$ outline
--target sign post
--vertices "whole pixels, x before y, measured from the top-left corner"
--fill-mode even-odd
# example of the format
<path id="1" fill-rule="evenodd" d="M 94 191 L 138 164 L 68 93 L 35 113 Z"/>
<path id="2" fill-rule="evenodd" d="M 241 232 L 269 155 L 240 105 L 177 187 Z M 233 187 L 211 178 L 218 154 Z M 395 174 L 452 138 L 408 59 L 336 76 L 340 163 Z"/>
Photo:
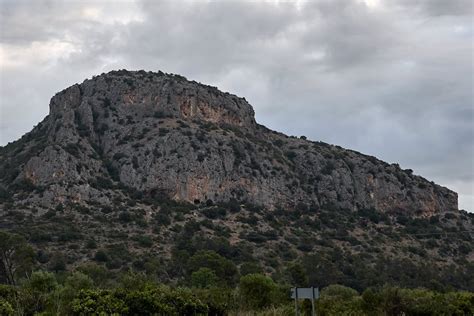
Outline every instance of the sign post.
<path id="1" fill-rule="evenodd" d="M 299 315 L 298 308 L 298 291 L 296 288 L 295 295 L 295 315 L 297 316 Z"/>
<path id="2" fill-rule="evenodd" d="M 298 299 L 311 299 L 312 309 L 312 316 L 316 316 L 315 307 L 315 299 L 319 298 L 319 288 L 312 287 L 310 288 L 292 288 L 291 291 L 291 298 L 295 298 L 295 315 L 297 316 L 299 315 L 298 306 Z"/>

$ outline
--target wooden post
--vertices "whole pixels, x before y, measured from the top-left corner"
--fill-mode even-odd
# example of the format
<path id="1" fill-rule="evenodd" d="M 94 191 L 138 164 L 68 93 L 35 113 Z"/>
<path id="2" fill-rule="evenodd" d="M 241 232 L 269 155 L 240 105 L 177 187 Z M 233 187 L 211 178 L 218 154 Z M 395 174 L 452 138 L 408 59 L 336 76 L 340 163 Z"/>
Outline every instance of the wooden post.
<path id="1" fill-rule="evenodd" d="M 316 316 L 315 311 L 315 296 L 314 287 L 311 287 L 312 291 L 312 296 L 311 300 L 312 306 L 312 316 Z"/>

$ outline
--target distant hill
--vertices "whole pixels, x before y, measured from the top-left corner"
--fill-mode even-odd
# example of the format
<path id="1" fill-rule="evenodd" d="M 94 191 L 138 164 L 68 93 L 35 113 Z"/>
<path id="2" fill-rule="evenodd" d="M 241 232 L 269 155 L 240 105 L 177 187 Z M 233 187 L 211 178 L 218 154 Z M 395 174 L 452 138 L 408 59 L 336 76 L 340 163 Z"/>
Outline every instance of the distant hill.
<path id="1" fill-rule="evenodd" d="M 112 270 L 130 268 L 141 270 L 153 262 L 157 273 L 163 280 L 177 280 L 190 276 L 189 260 L 200 250 L 214 251 L 240 269 L 254 267 L 281 278 L 288 278 L 294 265 L 301 267 L 313 284 L 344 283 L 356 288 L 389 282 L 407 286 L 453 287 L 474 290 L 473 215 L 458 210 L 456 193 L 392 164 L 337 146 L 284 135 L 256 123 L 253 109 L 244 98 L 171 74 L 121 70 L 100 75 L 59 92 L 51 99 L 49 115 L 30 132 L 17 141 L 0 148 L 0 228 L 22 234 L 35 246 L 39 263 L 49 267 L 62 260 L 67 270 L 92 259 Z"/>

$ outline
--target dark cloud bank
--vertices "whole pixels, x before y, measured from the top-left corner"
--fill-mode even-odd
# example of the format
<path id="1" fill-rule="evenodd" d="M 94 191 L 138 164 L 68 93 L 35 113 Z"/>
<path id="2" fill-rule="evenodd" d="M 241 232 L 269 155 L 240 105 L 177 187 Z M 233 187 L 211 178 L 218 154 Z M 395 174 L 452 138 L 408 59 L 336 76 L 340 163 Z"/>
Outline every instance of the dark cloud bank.
<path id="1" fill-rule="evenodd" d="M 130 69 L 161 70 L 180 74 L 247 98 L 255 108 L 257 121 L 275 130 L 336 144 L 376 156 L 389 162 L 398 162 L 404 167 L 457 191 L 460 195 L 460 207 L 474 212 L 474 164 L 473 45 L 473 10 L 471 1 L 439 0 L 408 1 L 356 0 L 238 2 L 234 1 L 139 1 L 135 2 L 81 1 L 14 1 L 2 0 L 0 6 L 0 67 L 0 146 L 16 139 L 47 115 L 49 99 L 57 91 L 91 76 L 114 69 Z"/>

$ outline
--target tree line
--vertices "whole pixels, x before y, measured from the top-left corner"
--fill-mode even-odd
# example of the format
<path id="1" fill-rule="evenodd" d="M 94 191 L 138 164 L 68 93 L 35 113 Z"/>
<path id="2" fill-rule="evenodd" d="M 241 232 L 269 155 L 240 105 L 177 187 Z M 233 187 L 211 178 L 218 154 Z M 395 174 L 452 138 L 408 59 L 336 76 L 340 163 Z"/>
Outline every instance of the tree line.
<path id="1" fill-rule="evenodd" d="M 211 286 L 207 287 L 192 286 L 164 285 L 151 280 L 145 274 L 130 272 L 121 273 L 115 280 L 104 280 L 100 267 L 96 265 L 90 265 L 76 271 L 58 274 L 44 271 L 36 271 L 15 285 L 0 285 L 0 315 L 216 315 L 294 315 L 294 302 L 289 298 L 290 286 L 286 284 L 278 284 L 269 277 L 261 274 L 251 274 L 241 277 L 235 288 Z M 474 293 L 457 291 L 443 293 L 425 289 L 407 289 L 390 286 L 375 288 L 369 288 L 360 293 L 351 288 L 340 285 L 331 285 L 322 289 L 320 298 L 316 303 L 316 311 L 320 316 L 341 315 L 385 315 L 389 316 L 414 315 L 474 315 Z M 310 315 L 311 305 L 309 301 L 299 301 L 301 315 Z"/>

